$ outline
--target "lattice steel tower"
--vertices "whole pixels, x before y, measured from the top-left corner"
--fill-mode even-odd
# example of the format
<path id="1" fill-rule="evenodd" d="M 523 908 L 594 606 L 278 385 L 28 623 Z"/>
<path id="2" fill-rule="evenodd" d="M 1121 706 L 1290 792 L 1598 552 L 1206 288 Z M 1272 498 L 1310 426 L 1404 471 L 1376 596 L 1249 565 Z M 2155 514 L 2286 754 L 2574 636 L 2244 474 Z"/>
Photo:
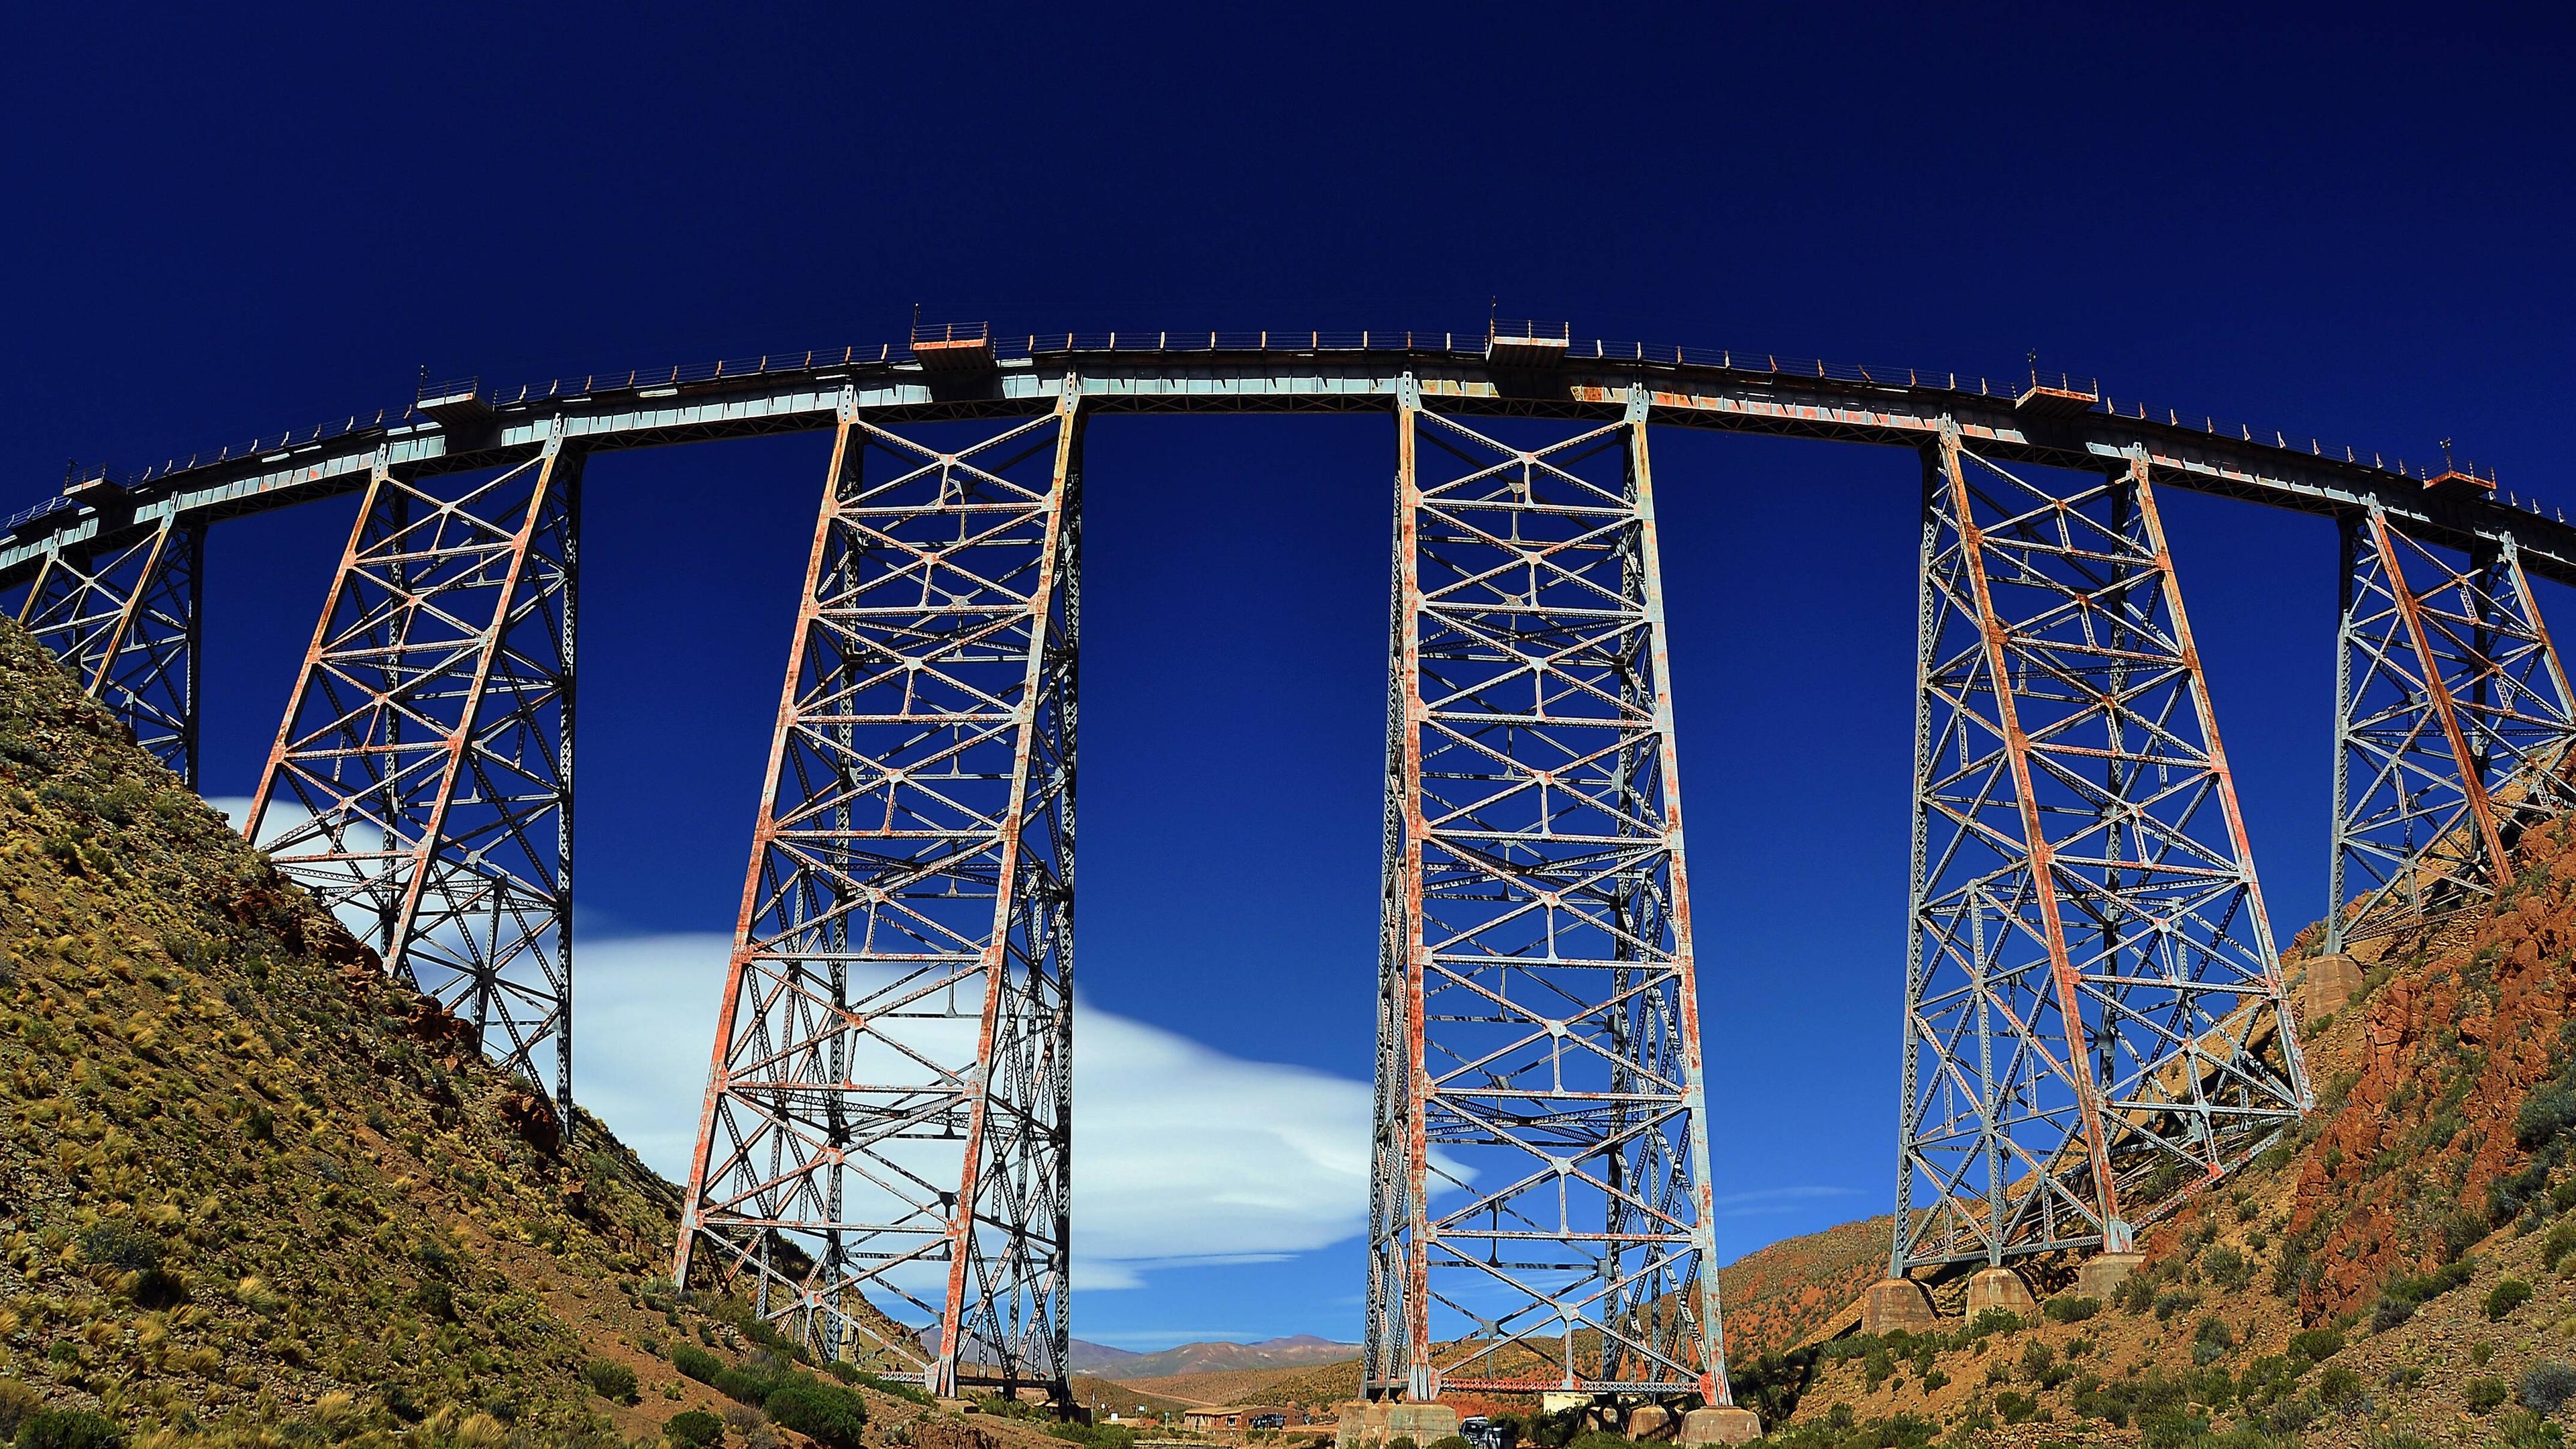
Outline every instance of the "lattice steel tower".
<path id="1" fill-rule="evenodd" d="M 2003 466 L 1971 450 L 1953 425 L 1924 454 L 1913 894 L 1905 1026 L 1901 1159 L 1892 1272 L 2090 1246 L 2127 1252 L 2135 1231 L 2249 1157 L 2299 1116 L 2309 1095 L 2254 866 L 2142 456 L 2102 476 Z"/>
<path id="2" fill-rule="evenodd" d="M 2342 514 L 2342 619 L 2338 646 L 2334 832 L 2327 951 L 2376 940 L 2409 926 L 2445 920 L 2490 898 L 2499 884 L 2498 867 L 2525 826 L 2576 805 L 2565 758 L 2576 723 L 2568 681 L 2542 622 L 2513 537 L 2484 542 L 2461 564 L 2401 531 L 2382 507 Z"/>
<path id="3" fill-rule="evenodd" d="M 1376 1121 L 1364 1372 L 1369 1395 L 1427 1400 L 1449 1390 L 1591 1390 L 1729 1403 L 1710 1218 L 1710 1154 L 1643 391 L 1612 423 L 1482 419 L 1431 411 L 1409 378 L 1400 390 Z"/>
<path id="4" fill-rule="evenodd" d="M 863 419 L 845 392 L 754 843 L 674 1272 L 748 1290 L 762 1314 L 824 1355 L 858 1361 L 946 1396 L 969 1384 L 1067 1394 L 1075 689 L 1079 623 L 1080 384 L 1069 376 L 1051 411 L 933 443 Z"/>
<path id="5" fill-rule="evenodd" d="M 404 982 L 430 994 L 474 1027 L 486 1052 L 519 1074 L 570 1127 L 572 783 L 575 599 L 581 454 L 553 432 L 530 460 L 499 469 L 416 477 L 379 456 L 244 830 L 289 877 L 312 889 Z"/>

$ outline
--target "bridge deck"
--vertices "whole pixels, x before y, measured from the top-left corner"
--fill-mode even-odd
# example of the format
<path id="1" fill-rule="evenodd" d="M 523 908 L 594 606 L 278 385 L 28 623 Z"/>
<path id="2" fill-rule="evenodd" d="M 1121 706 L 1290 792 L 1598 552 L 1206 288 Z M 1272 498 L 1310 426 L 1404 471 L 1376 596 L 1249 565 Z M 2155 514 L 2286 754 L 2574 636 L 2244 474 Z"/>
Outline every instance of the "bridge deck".
<path id="1" fill-rule="evenodd" d="M 1652 423 L 1916 448 L 1933 441 L 1945 417 L 1983 454 L 2000 460 L 2098 470 L 2142 451 L 2160 483 L 2324 515 L 2376 500 L 2426 539 L 2459 548 L 2512 536 L 2531 571 L 2576 585 L 2576 528 L 2454 481 L 2441 486 L 2311 440 L 2270 439 L 2121 400 L 2095 404 L 2069 388 L 2023 389 L 1965 375 L 1807 363 L 1755 355 L 1596 342 L 1547 367 L 1498 366 L 1451 334 L 1277 334 L 1156 337 L 1143 350 L 1115 334 L 1008 340 L 988 372 L 928 369 L 894 346 L 573 379 L 486 395 L 466 382 L 402 413 L 169 463 L 120 482 L 50 499 L 18 515 L 0 546 L 0 588 L 19 581 L 47 550 L 106 541 L 174 514 L 191 523 L 291 505 L 358 488 L 379 459 L 397 471 L 423 475 L 524 462 L 559 424 L 566 440 L 596 452 L 821 429 L 831 425 L 845 391 L 879 420 L 1000 417 L 1048 411 L 1069 373 L 1081 376 L 1086 410 L 1097 412 L 1391 412 L 1401 377 L 1416 377 L 1423 397 L 1450 411 L 1615 419 L 1635 386 L 1648 389 Z"/>

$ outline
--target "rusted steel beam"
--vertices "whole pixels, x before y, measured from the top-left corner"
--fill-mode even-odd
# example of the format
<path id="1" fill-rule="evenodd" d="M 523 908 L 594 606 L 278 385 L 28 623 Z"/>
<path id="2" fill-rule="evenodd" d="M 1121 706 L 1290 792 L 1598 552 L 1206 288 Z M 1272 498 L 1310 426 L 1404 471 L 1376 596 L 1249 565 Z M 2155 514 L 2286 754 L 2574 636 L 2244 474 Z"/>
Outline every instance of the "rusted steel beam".
<path id="1" fill-rule="evenodd" d="M 1425 1400 L 1450 1390 L 1496 1385 L 1727 1403 L 1693 953 L 1643 396 L 1608 424 L 1471 426 L 1399 392 L 1380 1040 L 1364 1378 L 1371 1397 Z"/>
<path id="2" fill-rule="evenodd" d="M 104 703 L 133 729 L 137 741 L 194 789 L 198 781 L 198 681 L 204 528 L 165 518 L 156 527 L 115 544 L 57 549 L 44 557 L 13 614 L 21 625 L 78 677 L 85 694 Z"/>
<path id="3" fill-rule="evenodd" d="M 2142 452 L 2109 473 L 2054 477 L 2004 468 L 1951 434 L 1927 456 L 1918 681 L 1916 812 L 1897 1225 L 1891 1271 L 2093 1247 L 2126 1251 L 2135 1231 L 2246 1160 L 2301 1114 L 2310 1099 L 2242 819 Z"/>
<path id="4" fill-rule="evenodd" d="M 2342 523 L 2343 597 L 2338 642 L 2333 844 L 2326 948 L 2333 952 L 2472 909 L 2498 889 L 2513 840 L 2532 821 L 2576 804 L 2567 755 L 2576 737 L 2576 703 L 2512 539 L 2457 562 L 2414 537 L 2381 509 L 2349 514 Z"/>
<path id="5" fill-rule="evenodd" d="M 1074 699 L 1079 620 L 1080 390 L 1074 386 L 1048 414 L 935 442 L 873 425 L 846 393 L 778 715 L 673 1271 L 749 1292 L 762 1315 L 816 1350 L 950 1395 L 973 1384 L 1067 1396 Z"/>
<path id="6" fill-rule="evenodd" d="M 379 460 L 269 756 L 244 834 L 380 952 L 388 970 L 472 1024 L 483 1050 L 529 1083 L 563 1129 L 570 1129 L 570 854 L 572 615 L 581 455 L 556 441 L 531 460 L 485 478 L 408 479 Z"/>

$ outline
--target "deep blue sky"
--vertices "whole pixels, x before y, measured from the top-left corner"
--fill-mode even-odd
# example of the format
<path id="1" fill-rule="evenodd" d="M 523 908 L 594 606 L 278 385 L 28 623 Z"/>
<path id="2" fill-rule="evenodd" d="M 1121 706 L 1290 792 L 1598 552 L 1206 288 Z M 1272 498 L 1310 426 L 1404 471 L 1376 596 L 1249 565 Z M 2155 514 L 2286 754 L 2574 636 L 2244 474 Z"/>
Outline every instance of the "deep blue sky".
<path id="1" fill-rule="evenodd" d="M 1004 328 L 1480 327 L 1487 312 L 1572 319 L 1577 333 L 2009 373 L 2030 349 L 2125 396 L 2423 458 L 2446 436 L 2515 491 L 2576 504 L 2558 440 L 2576 423 L 2566 20 L 2478 7 L 2254 21 L 2214 8 L 1711 7 L 1654 16 L 1551 7 L 991 7 L 946 24 L 945 8 L 337 8 L 279 17 L 46 6 L 16 17 L 5 66 L 8 319 L 0 503 L 14 509 L 56 486 L 67 457 L 123 465 L 406 400 L 417 372 L 510 379 L 899 337 L 912 309 Z M 1105 419 L 1090 434 L 1081 973 L 1088 1001 L 1234 1055 L 1359 1079 L 1368 1065 L 1390 427 L 1381 419 Z M 1885 1207 L 1891 1177 L 1905 867 L 1914 461 L 1823 443 L 1658 435 L 1673 647 L 1728 1251 Z M 579 882 L 586 930 L 605 939 L 728 928 L 823 451 L 808 438 L 601 459 L 588 475 Z M 2168 493 L 2174 543 L 2281 935 L 2317 915 L 2323 888 L 2333 562 L 2329 524 Z M 251 787 L 352 504 L 228 525 L 211 545 L 208 793 Z M 1203 1333 L 1356 1335 L 1357 1254 L 1347 1242 L 1269 1263 L 1165 1268 L 1077 1300 L 1076 1333 L 1139 1346 Z"/>

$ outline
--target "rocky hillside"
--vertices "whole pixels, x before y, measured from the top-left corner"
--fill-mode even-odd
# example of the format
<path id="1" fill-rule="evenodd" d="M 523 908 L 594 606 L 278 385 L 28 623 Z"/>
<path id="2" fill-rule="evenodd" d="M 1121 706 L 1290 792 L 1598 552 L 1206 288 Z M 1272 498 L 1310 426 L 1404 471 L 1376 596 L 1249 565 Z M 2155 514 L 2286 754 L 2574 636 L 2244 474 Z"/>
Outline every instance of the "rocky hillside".
<path id="1" fill-rule="evenodd" d="M 2154 1449 L 2224 1433 L 2234 1442 L 2390 1446 L 2454 1443 L 2557 1446 L 2576 1396 L 2576 1280 L 2576 1181 L 2568 1159 L 2576 1134 L 2576 823 L 2526 835 L 2512 887 L 2480 916 L 2388 943 L 2370 959 L 2361 991 L 2310 1024 L 2304 1038 L 2322 1102 L 2297 1135 L 2151 1233 L 2145 1266 L 2107 1304 L 2058 1294 L 2027 1324 L 2001 1314 L 1925 1336 L 1847 1337 L 1802 1352 L 1736 1356 L 1740 1397 L 1762 1409 L 1777 1440 L 1817 1446 L 1916 1444 L 1956 1434 L 2014 1442 L 2141 1441 Z M 2286 963 L 2297 973 L 2312 930 Z"/>
<path id="2" fill-rule="evenodd" d="M 1357 1356 L 1358 1344 L 1339 1343 L 1313 1335 L 1296 1335 L 1248 1343 L 1225 1341 L 1194 1342 L 1150 1353 L 1133 1352 L 1074 1340 L 1069 1366 L 1078 1372 L 1096 1373 L 1123 1381 L 1329 1363 Z"/>
<path id="3" fill-rule="evenodd" d="M 463 1024 L 384 977 L 379 962 L 145 753 L 16 627 L 0 621 L 0 1442 L 67 1443 L 64 1414 L 100 1414 L 118 1434 L 165 1449 L 203 1437 L 233 1445 L 359 1441 L 414 1447 L 658 1440 L 675 1416 L 697 1410 L 744 1449 L 809 1438 L 844 1449 L 828 1411 L 862 1406 L 869 1448 L 975 1449 L 1055 1443 L 1032 1425 L 969 1419 L 799 1367 L 738 1302 L 674 1296 L 665 1273 L 677 1194 L 586 1115 L 565 1145 L 531 1095 L 482 1059 Z"/>

